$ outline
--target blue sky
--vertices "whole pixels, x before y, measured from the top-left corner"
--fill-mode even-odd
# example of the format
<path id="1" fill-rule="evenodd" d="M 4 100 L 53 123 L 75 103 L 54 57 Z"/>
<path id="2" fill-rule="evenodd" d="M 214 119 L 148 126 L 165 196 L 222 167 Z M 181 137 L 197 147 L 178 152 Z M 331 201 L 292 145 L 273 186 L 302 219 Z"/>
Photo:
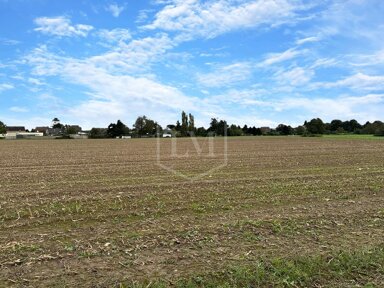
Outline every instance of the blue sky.
<path id="1" fill-rule="evenodd" d="M 239 125 L 274 126 L 280 123 L 295 125 L 302 124 L 304 120 L 319 117 L 327 121 L 334 119 L 348 120 L 354 118 L 361 122 L 383 119 L 384 103 L 384 1 L 378 0 L 199 0 L 128 0 L 124 1 L 78 0 L 0 0 L 0 120 L 9 125 L 24 125 L 29 128 L 51 124 L 52 118 L 59 117 L 63 123 L 80 125 L 84 128 L 105 127 L 119 118 L 130 127 L 138 115 L 146 115 L 164 125 L 176 122 L 182 109 L 194 114 L 197 125 L 207 125 L 213 116 Z"/>

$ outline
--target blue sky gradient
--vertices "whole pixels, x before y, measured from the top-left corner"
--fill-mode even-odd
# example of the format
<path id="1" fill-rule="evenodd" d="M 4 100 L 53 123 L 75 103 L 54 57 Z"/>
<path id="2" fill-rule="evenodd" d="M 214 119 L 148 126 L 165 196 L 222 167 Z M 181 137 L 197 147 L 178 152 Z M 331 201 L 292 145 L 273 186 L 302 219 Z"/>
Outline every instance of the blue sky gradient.
<path id="1" fill-rule="evenodd" d="M 298 125 L 314 117 L 321 117 L 324 121 L 356 119 L 361 122 L 383 119 L 384 103 L 384 0 L 317 0 L 313 1 L 287 0 L 145 0 L 138 1 L 22 0 L 0 0 L 0 120 L 9 125 L 24 125 L 30 128 L 49 125 L 54 117 L 59 117 L 63 123 L 80 125 L 84 128 L 105 127 L 119 118 L 130 127 L 138 115 L 146 115 L 164 125 L 175 123 L 182 109 L 195 115 L 196 124 L 207 126 L 213 116 L 239 125 L 276 126 L 280 123 Z"/>

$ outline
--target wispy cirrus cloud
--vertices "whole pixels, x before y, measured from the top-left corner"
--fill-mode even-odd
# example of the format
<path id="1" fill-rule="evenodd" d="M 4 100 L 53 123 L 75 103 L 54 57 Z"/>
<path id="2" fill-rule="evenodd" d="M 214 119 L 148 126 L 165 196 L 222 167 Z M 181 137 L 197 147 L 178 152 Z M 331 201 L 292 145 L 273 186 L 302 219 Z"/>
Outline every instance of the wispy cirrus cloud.
<path id="1" fill-rule="evenodd" d="M 35 23 L 38 27 L 33 30 L 40 32 L 44 34 L 53 35 L 61 37 L 68 37 L 75 36 L 86 37 L 93 28 L 91 25 L 79 24 L 72 25 L 71 20 L 64 16 L 57 17 L 41 17 L 34 20 Z"/>
<path id="2" fill-rule="evenodd" d="M 21 42 L 17 40 L 6 38 L 4 38 L 0 37 L 0 45 L 7 45 L 11 46 L 20 44 Z"/>
<path id="3" fill-rule="evenodd" d="M 296 86 L 303 85 L 309 82 L 313 77 L 315 73 L 313 70 L 304 68 L 302 67 L 294 67 L 294 68 L 276 72 L 274 76 L 277 83 L 279 83 L 285 85 Z"/>
<path id="4" fill-rule="evenodd" d="M 360 72 L 355 74 L 334 82 L 325 82 L 313 83 L 313 89 L 320 88 L 325 88 L 344 87 L 349 89 L 364 90 L 373 91 L 384 90 L 384 76 L 380 75 L 368 75 Z"/>
<path id="5" fill-rule="evenodd" d="M 208 73 L 200 73 L 197 75 L 197 79 L 200 84 L 207 87 L 224 87 L 248 80 L 251 76 L 253 71 L 252 67 L 252 63 L 248 62 L 240 62 L 227 65 L 221 65 L 212 72 Z"/>
<path id="6" fill-rule="evenodd" d="M 296 45 L 302 45 L 306 43 L 308 43 L 317 42 L 321 40 L 321 38 L 316 36 L 311 36 L 313 37 L 308 37 L 296 40 Z"/>
<path id="7" fill-rule="evenodd" d="M 257 65 L 260 67 L 265 67 L 270 66 L 274 64 L 280 63 L 285 61 L 290 60 L 306 52 L 306 50 L 298 50 L 294 48 L 291 48 L 283 52 L 277 53 L 271 53 L 267 54 L 262 62 Z"/>
<path id="8" fill-rule="evenodd" d="M 14 87 L 14 85 L 7 83 L 0 83 L 0 93 L 6 90 L 13 89 Z"/>
<path id="9" fill-rule="evenodd" d="M 307 8 L 298 1 L 282 0 L 235 1 L 227 0 L 202 2 L 195 0 L 176 0 L 169 4 L 156 14 L 154 22 L 143 27 L 150 29 L 162 29 L 168 31 L 173 31 L 181 33 L 180 39 L 191 39 L 196 37 L 213 38 L 224 33 L 244 28 L 252 28 L 260 26 L 275 27 L 285 23 L 298 21 L 297 13 Z"/>
<path id="10" fill-rule="evenodd" d="M 19 113 L 25 113 L 29 111 L 29 109 L 25 107 L 17 106 L 13 106 L 8 109 L 12 112 Z"/>

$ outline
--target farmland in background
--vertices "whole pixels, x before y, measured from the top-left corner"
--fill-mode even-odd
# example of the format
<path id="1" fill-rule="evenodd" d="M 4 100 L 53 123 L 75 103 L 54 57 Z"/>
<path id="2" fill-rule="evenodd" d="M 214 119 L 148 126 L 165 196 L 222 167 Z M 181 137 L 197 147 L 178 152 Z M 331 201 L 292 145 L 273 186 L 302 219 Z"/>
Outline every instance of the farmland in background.
<path id="1" fill-rule="evenodd" d="M 381 138 L 319 137 L 237 137 L 228 139 L 227 166 L 212 172 L 193 182 L 181 178 L 157 165 L 157 140 L 151 139 L 0 141 L 0 286 L 54 287 L 79 286 L 107 287 L 120 284 L 124 287 L 186 286 L 190 287 L 215 286 L 242 287 L 251 285 L 291 287 L 324 286 L 348 287 L 353 286 L 382 287 L 384 282 L 384 142 Z M 161 162 L 177 171 L 191 177 L 204 173 L 222 162 L 224 151 L 222 138 L 215 139 L 215 155 L 210 157 L 202 139 L 198 140 L 204 148 L 200 156 L 189 139 L 176 139 L 180 155 L 189 151 L 188 157 L 171 157 L 171 139 L 161 139 Z"/>

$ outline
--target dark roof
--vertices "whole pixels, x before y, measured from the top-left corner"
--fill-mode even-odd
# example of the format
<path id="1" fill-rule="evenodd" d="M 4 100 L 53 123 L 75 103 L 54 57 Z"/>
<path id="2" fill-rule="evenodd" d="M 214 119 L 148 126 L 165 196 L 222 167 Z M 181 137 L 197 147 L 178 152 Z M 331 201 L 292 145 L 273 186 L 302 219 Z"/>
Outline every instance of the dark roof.
<path id="1" fill-rule="evenodd" d="M 45 126 L 47 127 L 43 126 L 41 127 L 36 127 L 35 130 L 39 131 L 42 132 L 40 131 L 45 131 L 49 129 L 49 127 Z"/>
<path id="2" fill-rule="evenodd" d="M 25 131 L 25 127 L 23 126 L 7 126 L 6 129 L 6 131 L 12 132 L 16 132 Z"/>

